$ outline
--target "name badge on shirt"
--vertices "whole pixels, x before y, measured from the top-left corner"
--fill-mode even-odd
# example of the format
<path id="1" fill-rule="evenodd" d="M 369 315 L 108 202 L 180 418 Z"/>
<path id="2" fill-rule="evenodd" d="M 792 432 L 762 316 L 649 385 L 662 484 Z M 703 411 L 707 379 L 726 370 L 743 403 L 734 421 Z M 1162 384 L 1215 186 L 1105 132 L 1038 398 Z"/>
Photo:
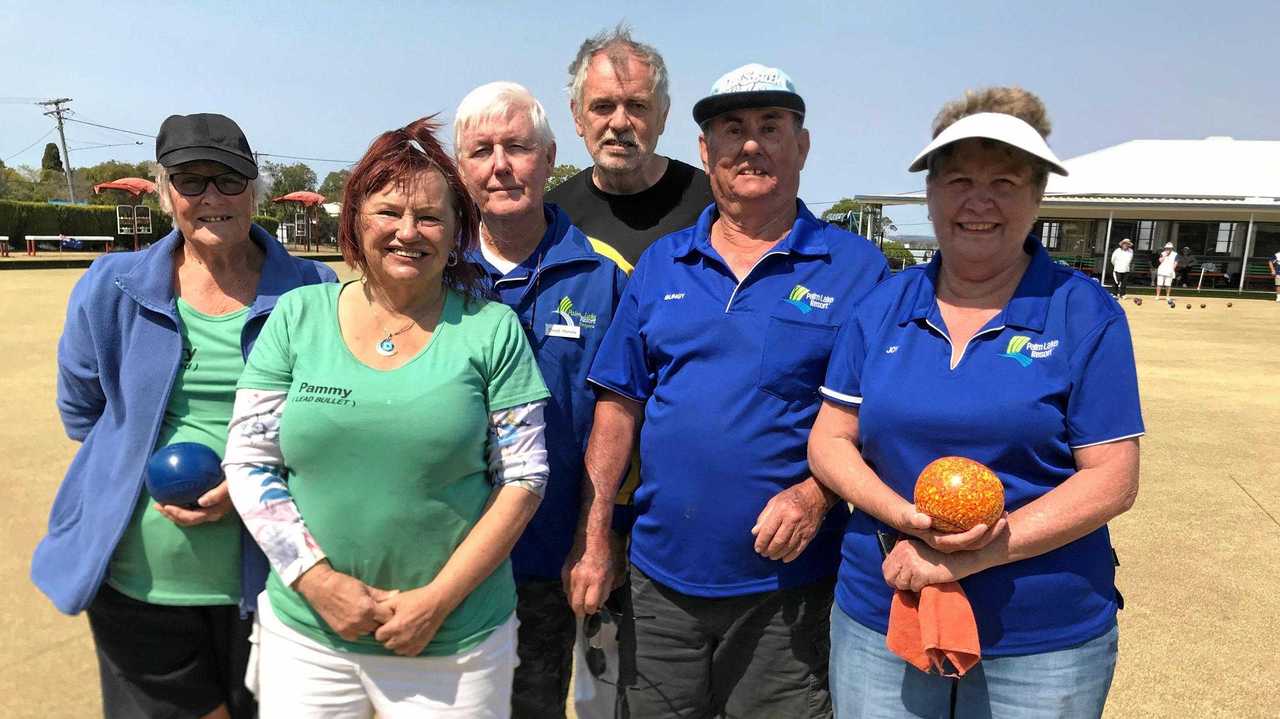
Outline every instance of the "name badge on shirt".
<path id="1" fill-rule="evenodd" d="M 556 324 L 548 324 L 546 327 L 546 335 L 550 337 L 558 337 L 576 339 L 581 338 L 581 327 L 576 325 Z"/>

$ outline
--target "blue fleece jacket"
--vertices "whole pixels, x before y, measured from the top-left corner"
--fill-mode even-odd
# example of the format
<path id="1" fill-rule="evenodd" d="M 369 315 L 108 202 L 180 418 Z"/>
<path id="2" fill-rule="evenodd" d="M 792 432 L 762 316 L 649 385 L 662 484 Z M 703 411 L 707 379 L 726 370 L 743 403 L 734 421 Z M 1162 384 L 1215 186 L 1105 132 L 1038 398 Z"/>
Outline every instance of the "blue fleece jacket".
<path id="1" fill-rule="evenodd" d="M 160 432 L 168 397 L 182 357 L 180 325 L 173 288 L 173 256 L 183 240 L 176 229 L 145 251 L 107 255 L 95 261 L 73 288 L 58 351 L 57 405 L 68 437 L 81 442 L 51 508 L 48 533 L 35 549 L 31 578 L 63 613 L 75 614 L 87 608 L 100 588 L 116 547 L 129 522 L 143 485 L 144 468 Z M 257 292 L 241 334 L 242 351 L 246 359 L 266 319 L 281 294 L 300 286 L 336 280 L 336 274 L 323 264 L 290 256 L 268 232 L 253 224 L 249 237 L 266 253 Z M 251 611 L 266 579 L 267 563 L 251 536 L 243 535 L 241 611 Z"/>
<path id="2" fill-rule="evenodd" d="M 529 339 L 544 380 L 551 394 L 544 412 L 550 473 L 542 502 L 514 548 L 510 559 L 517 582 L 559 578 L 562 566 L 571 549 L 580 512 L 584 453 L 592 425 L 596 396 L 586 379 L 587 371 L 612 319 L 626 282 L 626 275 L 612 257 L 622 258 L 612 247 L 586 237 L 555 204 L 543 203 L 548 226 L 539 245 L 525 261 L 504 275 L 475 250 L 467 257 L 484 269 L 491 290 L 517 313 Z"/>

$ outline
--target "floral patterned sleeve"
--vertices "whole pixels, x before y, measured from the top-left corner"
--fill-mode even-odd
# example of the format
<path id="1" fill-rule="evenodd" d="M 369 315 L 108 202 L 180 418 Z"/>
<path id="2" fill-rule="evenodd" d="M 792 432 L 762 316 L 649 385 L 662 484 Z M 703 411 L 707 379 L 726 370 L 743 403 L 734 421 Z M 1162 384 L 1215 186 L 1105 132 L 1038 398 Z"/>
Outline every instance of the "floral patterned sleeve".
<path id="1" fill-rule="evenodd" d="M 279 442 L 279 428 L 287 396 L 287 392 L 253 389 L 238 389 L 236 397 L 223 466 L 231 498 L 246 527 L 283 581 L 289 586 L 307 570 L 326 557 L 307 529 L 288 487 L 288 476 Z"/>
<path id="2" fill-rule="evenodd" d="M 545 447 L 545 422 L 544 417 L 545 399 L 493 412 L 489 416 L 488 465 L 490 482 L 494 486 L 518 486 L 540 497 L 543 495 L 549 472 L 548 456 Z"/>

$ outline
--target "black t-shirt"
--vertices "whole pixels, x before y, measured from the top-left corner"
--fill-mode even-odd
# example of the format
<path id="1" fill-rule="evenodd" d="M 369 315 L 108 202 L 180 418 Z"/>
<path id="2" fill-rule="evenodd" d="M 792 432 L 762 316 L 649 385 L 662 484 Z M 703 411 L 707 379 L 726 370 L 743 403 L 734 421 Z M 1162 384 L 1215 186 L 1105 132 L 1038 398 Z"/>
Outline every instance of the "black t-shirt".
<path id="1" fill-rule="evenodd" d="M 707 176 L 699 169 L 671 158 L 663 176 L 655 185 L 639 193 L 624 195 L 605 193 L 593 183 L 591 167 L 582 171 L 551 190 L 545 199 L 561 207 L 577 227 L 590 237 L 608 243 L 633 266 L 647 247 L 660 237 L 695 224 L 701 212 L 714 201 Z"/>

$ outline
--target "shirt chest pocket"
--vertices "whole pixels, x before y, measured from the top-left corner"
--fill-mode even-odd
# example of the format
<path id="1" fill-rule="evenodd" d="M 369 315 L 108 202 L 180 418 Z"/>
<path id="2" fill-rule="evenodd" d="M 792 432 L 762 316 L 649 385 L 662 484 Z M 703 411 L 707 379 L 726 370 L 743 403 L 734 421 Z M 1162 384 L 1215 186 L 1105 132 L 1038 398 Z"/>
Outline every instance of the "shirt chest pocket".
<path id="1" fill-rule="evenodd" d="M 837 327 L 810 323 L 770 316 L 765 332 L 758 383 L 760 390 L 785 401 L 807 401 L 817 396 L 835 340 Z"/>

